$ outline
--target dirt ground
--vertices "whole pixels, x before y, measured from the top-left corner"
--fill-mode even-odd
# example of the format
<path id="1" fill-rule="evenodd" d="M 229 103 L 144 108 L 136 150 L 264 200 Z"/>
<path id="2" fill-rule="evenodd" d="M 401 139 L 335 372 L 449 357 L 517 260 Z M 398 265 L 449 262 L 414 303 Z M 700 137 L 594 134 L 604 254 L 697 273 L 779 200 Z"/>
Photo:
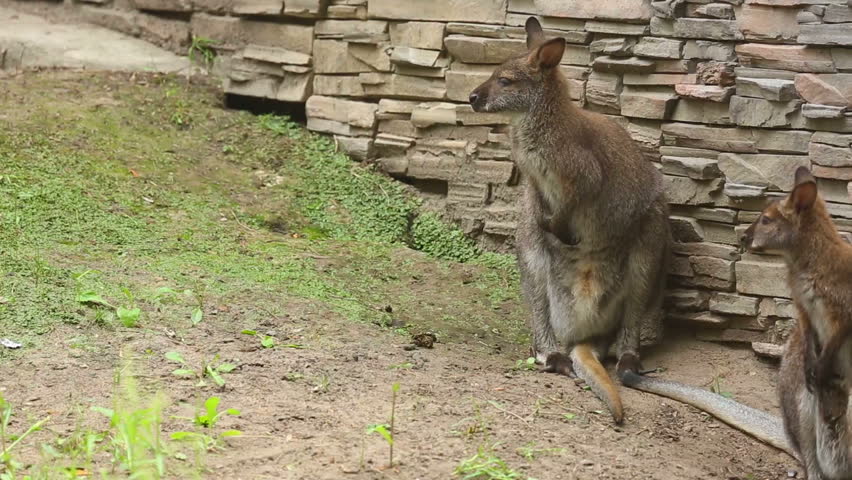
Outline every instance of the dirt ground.
<path id="1" fill-rule="evenodd" d="M 405 247 L 393 246 L 370 275 L 395 274 L 387 289 L 400 301 L 388 300 L 390 316 L 416 326 L 405 331 L 354 320 L 324 301 L 292 293 L 293 285 L 275 285 L 256 295 L 219 295 L 204 303 L 204 321 L 193 327 L 159 320 L 155 312 L 140 327 L 104 326 L 90 322 L 56 322 L 18 351 L 0 357 L 0 391 L 15 408 L 14 430 L 50 414 L 46 428 L 28 437 L 20 456 L 28 462 L 37 462 L 39 445 L 75 431 L 81 422 L 98 425 L 98 419 L 86 412 L 92 405 L 109 406 L 115 397 L 117 374 L 135 376 L 147 391 L 161 391 L 169 397 L 171 415 L 191 415 L 192 406 L 213 394 L 222 398 L 222 406 L 239 408 L 241 415 L 222 417 L 221 426 L 244 432 L 207 456 L 205 478 L 240 479 L 451 479 L 458 464 L 484 448 L 518 472 L 517 476 L 475 478 L 594 479 L 777 479 L 804 476 L 794 459 L 682 404 L 622 388 L 627 413 L 624 425 L 616 428 L 594 395 L 569 379 L 517 366 L 529 348 L 506 329 L 520 327 L 526 316 L 516 294 L 505 298 L 495 308 L 485 308 L 491 292 L 474 284 L 482 269 L 465 264 L 437 260 Z M 737 401 L 778 414 L 774 365 L 757 359 L 751 351 L 693 340 L 688 332 L 670 332 L 665 345 L 644 353 L 645 367 L 665 367 L 663 377 L 709 388 L 716 378 Z M 130 101 L 126 77 L 40 73 L 0 80 L 0 112 L 0 139 L 46 112 L 35 97 L 97 107 L 83 110 L 96 115 Z M 102 251 L 95 255 L 78 251 L 73 255 L 44 254 L 48 262 L 66 268 L 98 268 L 135 284 L 161 285 L 161 278 L 133 263 L 110 267 Z M 193 366 L 215 355 L 237 365 L 223 388 L 173 376 L 176 365 L 163 359 L 167 352 L 177 351 Z M 336 280 L 358 254 L 341 242 L 314 255 L 317 279 Z M 393 383 L 400 384 L 395 414 L 394 467 L 387 467 L 388 447 L 379 435 L 365 433 L 366 426 L 389 421 Z M 410 348 L 412 332 L 443 329 L 436 320 L 450 315 L 474 326 L 440 334 L 434 348 Z M 280 348 L 262 348 L 257 336 L 241 334 L 249 322 L 262 335 L 274 336 Z M 245 248 L 245 238 L 236 234 L 216 242 L 234 242 L 227 248 Z M 237 115 L 217 108 L 215 96 L 203 93 L 218 117 Z M 224 218 L 221 227 L 241 231 L 245 222 Z M 168 416 L 163 425 L 165 433 L 179 429 L 179 420 Z M 148 84 L 141 86 L 147 96 L 161 93 Z M 228 174 L 252 176 L 251 170 L 235 169 Z M 221 272 L 209 282 L 229 282 Z M 150 301 L 142 305 L 153 312 L 159 308 Z M 232 191 L 236 203 L 248 197 Z M 257 233 L 266 241 L 274 232 Z M 205 175 L 192 180 L 204 184 Z"/>

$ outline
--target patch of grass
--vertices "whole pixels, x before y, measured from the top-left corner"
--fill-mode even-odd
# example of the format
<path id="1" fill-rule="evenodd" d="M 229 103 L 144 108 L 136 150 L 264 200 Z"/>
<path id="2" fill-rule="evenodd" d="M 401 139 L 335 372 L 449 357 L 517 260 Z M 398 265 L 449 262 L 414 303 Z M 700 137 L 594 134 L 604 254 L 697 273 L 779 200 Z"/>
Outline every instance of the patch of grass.
<path id="1" fill-rule="evenodd" d="M 485 448 L 480 448 L 478 452 L 473 456 L 462 461 L 454 470 L 454 474 L 464 480 L 517 480 L 525 478 L 521 474 L 510 468 L 505 462 L 492 452 Z"/>

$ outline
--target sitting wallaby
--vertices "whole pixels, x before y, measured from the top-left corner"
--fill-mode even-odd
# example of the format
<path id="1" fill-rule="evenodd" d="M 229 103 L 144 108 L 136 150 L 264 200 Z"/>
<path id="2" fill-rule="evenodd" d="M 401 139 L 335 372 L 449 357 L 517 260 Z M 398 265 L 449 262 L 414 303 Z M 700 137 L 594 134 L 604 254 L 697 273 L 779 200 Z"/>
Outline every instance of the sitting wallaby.
<path id="1" fill-rule="evenodd" d="M 809 479 L 852 479 L 852 433 L 847 412 L 852 384 L 852 343 L 848 340 L 852 327 L 852 247 L 841 238 L 831 220 L 825 204 L 819 196 L 815 179 L 804 166 L 796 170 L 794 190 L 787 198 L 773 202 L 745 232 L 742 242 L 752 251 L 776 251 L 784 256 L 789 272 L 788 281 L 799 316 L 798 325 L 788 341 L 780 370 L 779 393 L 787 437 L 805 465 Z"/>
<path id="2" fill-rule="evenodd" d="M 513 156 L 526 182 L 516 240 L 524 295 L 532 311 L 533 355 L 548 371 L 579 376 L 606 403 L 616 424 L 623 422 L 623 407 L 617 388 L 600 362 L 614 346 L 620 372 L 639 370 L 640 332 L 658 336 L 661 328 L 661 305 L 670 247 L 667 202 L 663 193 L 662 176 L 652 164 L 645 160 L 627 132 L 610 118 L 574 107 L 559 65 L 567 43 L 561 38 L 546 40 L 539 22 L 531 17 L 526 23 L 528 51 L 505 62 L 497 68 L 489 79 L 470 94 L 470 103 L 477 112 L 515 112 L 512 131 Z"/>

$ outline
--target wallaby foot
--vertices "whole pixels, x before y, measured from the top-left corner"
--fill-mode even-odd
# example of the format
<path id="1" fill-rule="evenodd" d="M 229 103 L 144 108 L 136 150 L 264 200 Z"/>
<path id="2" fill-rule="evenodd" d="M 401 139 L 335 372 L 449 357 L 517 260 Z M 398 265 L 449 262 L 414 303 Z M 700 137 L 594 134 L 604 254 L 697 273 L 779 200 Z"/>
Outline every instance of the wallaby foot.
<path id="1" fill-rule="evenodd" d="M 545 372 L 562 374 L 573 378 L 575 375 L 572 361 L 569 355 L 558 352 L 553 352 L 547 356 L 544 369 Z"/>
<path id="2" fill-rule="evenodd" d="M 637 354 L 627 352 L 621 355 L 617 363 L 616 371 L 619 378 L 623 378 L 623 374 L 627 372 L 633 372 L 631 373 L 641 374 L 642 369 L 640 360 Z"/>

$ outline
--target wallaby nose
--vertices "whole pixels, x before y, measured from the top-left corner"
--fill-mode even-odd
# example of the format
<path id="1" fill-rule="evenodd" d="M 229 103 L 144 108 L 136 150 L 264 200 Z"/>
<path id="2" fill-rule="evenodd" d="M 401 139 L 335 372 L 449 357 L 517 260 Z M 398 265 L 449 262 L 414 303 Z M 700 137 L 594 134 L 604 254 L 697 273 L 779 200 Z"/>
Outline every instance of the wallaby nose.
<path id="1" fill-rule="evenodd" d="M 479 96 L 480 95 L 475 92 L 474 92 L 470 94 L 469 99 L 470 104 L 473 104 L 478 100 Z"/>

